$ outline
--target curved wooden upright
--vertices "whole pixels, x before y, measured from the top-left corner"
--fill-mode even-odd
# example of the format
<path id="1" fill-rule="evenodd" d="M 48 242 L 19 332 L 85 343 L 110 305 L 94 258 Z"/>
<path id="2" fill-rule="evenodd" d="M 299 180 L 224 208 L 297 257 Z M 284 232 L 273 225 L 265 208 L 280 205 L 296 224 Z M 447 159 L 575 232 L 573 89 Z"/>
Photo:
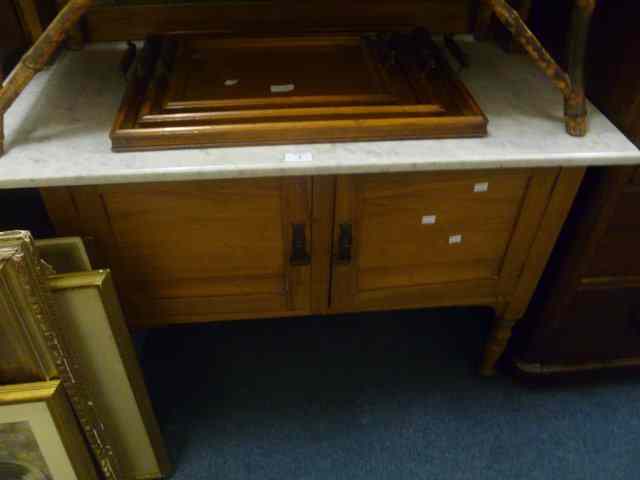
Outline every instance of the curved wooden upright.
<path id="1" fill-rule="evenodd" d="M 0 89 L 0 156 L 4 150 L 4 139 L 3 116 L 20 94 L 26 87 L 36 74 L 44 68 L 61 43 L 88 9 L 94 4 L 96 0 L 70 0 L 31 48 L 23 57 L 5 83 Z"/>
<path id="2" fill-rule="evenodd" d="M 506 0 L 483 0 L 477 19 L 477 36 L 483 37 L 489 24 L 493 12 L 513 35 L 516 40 L 522 45 L 535 62 L 562 92 L 565 100 L 565 121 L 567 133 L 573 136 L 584 136 L 587 132 L 587 114 L 585 90 L 584 66 L 589 29 L 592 16 L 595 8 L 596 0 L 574 0 L 571 24 L 568 36 L 568 73 L 564 72 L 527 26 L 518 12 L 508 4 Z"/>

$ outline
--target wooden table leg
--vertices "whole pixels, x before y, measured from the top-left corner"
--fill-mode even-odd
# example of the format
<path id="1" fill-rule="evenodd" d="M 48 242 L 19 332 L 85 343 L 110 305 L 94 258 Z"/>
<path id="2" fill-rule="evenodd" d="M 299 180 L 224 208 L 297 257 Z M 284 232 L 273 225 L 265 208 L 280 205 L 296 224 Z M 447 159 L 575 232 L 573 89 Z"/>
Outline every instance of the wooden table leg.
<path id="1" fill-rule="evenodd" d="M 565 98 L 565 119 L 567 132 L 574 136 L 584 136 L 587 132 L 587 113 L 585 89 L 585 60 L 589 29 L 595 5 L 596 0 L 575 0 L 572 14 L 571 27 L 569 34 L 568 44 L 569 48 L 568 57 L 569 74 L 571 82 L 571 91 Z"/>
<path id="2" fill-rule="evenodd" d="M 480 374 L 484 376 L 490 376 L 495 374 L 495 368 L 498 361 L 503 354 L 511 337 L 513 328 L 517 322 L 517 319 L 509 319 L 505 318 L 505 312 L 508 305 L 501 305 L 496 308 L 496 315 L 490 336 L 485 346 L 484 354 L 481 367 Z"/>

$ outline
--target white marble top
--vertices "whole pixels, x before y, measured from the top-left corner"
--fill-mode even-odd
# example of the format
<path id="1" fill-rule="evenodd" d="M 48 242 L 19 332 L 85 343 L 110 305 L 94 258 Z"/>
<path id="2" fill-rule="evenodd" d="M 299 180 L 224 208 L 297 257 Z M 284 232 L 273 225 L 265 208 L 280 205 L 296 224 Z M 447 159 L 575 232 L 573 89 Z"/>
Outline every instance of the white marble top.
<path id="1" fill-rule="evenodd" d="M 108 134 L 126 84 L 118 68 L 123 46 L 119 44 L 95 45 L 80 52 L 66 52 L 53 68 L 38 75 L 5 116 L 6 152 L 0 159 L 0 188 L 51 186 L 242 177 L 452 169 L 631 164 L 640 163 L 640 152 L 594 107 L 590 107 L 590 131 L 585 138 L 572 138 L 564 132 L 561 95 L 526 56 L 504 54 L 496 46 L 466 42 L 462 46 L 470 54 L 472 66 L 460 74 L 489 118 L 489 134 L 487 138 L 470 139 L 370 142 L 280 146 L 191 149 L 156 152 L 111 153 Z M 287 161 L 285 153 L 310 152 L 302 161 Z"/>

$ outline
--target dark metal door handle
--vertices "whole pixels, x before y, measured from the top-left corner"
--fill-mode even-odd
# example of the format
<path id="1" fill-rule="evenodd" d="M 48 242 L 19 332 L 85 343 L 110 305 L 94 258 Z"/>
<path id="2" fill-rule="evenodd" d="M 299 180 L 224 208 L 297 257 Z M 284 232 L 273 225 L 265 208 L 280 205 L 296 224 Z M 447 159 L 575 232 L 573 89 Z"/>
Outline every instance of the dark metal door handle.
<path id="1" fill-rule="evenodd" d="M 340 224 L 339 227 L 338 253 L 336 259 L 336 263 L 343 264 L 350 264 L 352 257 L 352 245 L 353 241 L 352 236 L 352 224 Z"/>
<path id="2" fill-rule="evenodd" d="M 292 243 L 290 260 L 290 264 L 294 266 L 302 266 L 309 265 L 311 261 L 311 257 L 307 251 L 306 232 L 305 224 L 292 224 Z"/>

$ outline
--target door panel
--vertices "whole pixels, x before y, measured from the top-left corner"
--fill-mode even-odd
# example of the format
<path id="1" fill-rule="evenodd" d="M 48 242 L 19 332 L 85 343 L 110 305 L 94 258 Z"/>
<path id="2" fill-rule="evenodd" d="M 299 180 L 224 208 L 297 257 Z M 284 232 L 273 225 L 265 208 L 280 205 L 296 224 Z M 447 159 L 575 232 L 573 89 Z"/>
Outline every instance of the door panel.
<path id="1" fill-rule="evenodd" d="M 443 292 L 442 285 L 448 285 L 447 296 L 456 297 L 456 289 L 463 289 L 468 297 L 493 299 L 512 290 L 542 216 L 557 170 L 537 170 L 481 171 L 370 175 L 339 177 L 337 185 L 332 306 L 338 310 L 354 310 L 372 308 L 383 298 L 390 308 L 412 299 L 413 306 L 442 304 L 431 292 Z M 345 231 L 351 231 L 351 238 L 345 239 Z M 346 246 L 350 253 L 345 258 Z"/>
<path id="2" fill-rule="evenodd" d="M 307 262 L 291 265 L 294 224 L 302 226 L 298 233 L 301 251 L 310 252 L 310 179 L 295 178 L 202 182 L 191 182 L 73 188 L 73 196 L 86 225 L 113 267 L 132 321 L 137 324 L 148 325 L 224 318 L 224 314 L 308 312 L 310 308 L 310 266 Z"/>

